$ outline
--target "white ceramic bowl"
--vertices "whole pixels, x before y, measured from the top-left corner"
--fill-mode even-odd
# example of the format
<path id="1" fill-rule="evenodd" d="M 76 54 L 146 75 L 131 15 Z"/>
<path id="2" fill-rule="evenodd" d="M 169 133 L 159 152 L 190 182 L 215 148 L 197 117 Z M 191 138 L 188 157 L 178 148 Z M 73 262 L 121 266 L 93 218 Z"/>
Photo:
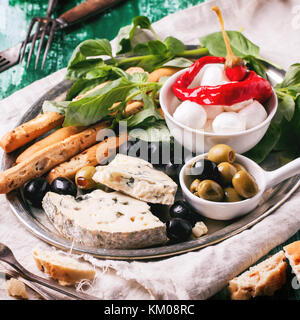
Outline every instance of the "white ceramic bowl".
<path id="1" fill-rule="evenodd" d="M 262 138 L 266 132 L 277 110 L 278 102 L 277 97 L 274 91 L 269 100 L 264 104 L 268 115 L 267 119 L 257 126 L 253 128 L 237 133 L 229 134 L 218 134 L 190 128 L 175 120 L 172 116 L 178 106 L 182 102 L 174 94 L 172 88 L 173 84 L 182 73 L 186 72 L 187 69 L 183 69 L 172 76 L 165 82 L 160 92 L 160 104 L 165 116 L 166 123 L 171 133 L 178 142 L 192 152 L 201 153 L 208 152 L 209 149 L 215 145 L 220 143 L 229 145 L 238 153 L 243 153 L 249 150 L 257 144 Z"/>
<path id="2" fill-rule="evenodd" d="M 182 168 L 180 172 L 179 179 L 183 195 L 187 202 L 193 207 L 195 211 L 208 218 L 219 220 L 230 220 L 239 217 L 248 213 L 257 207 L 265 190 L 291 177 L 300 173 L 300 157 L 277 170 L 268 172 L 264 170 L 252 160 L 244 156 L 236 154 L 236 158 L 235 162 L 242 164 L 254 178 L 259 188 L 259 192 L 254 197 L 244 200 L 236 202 L 217 202 L 205 200 L 196 196 L 190 192 L 189 187 L 194 177 L 188 175 L 189 168 L 191 168 L 194 163 L 200 159 L 205 157 L 208 154 L 204 154 L 195 157 L 188 161 Z"/>

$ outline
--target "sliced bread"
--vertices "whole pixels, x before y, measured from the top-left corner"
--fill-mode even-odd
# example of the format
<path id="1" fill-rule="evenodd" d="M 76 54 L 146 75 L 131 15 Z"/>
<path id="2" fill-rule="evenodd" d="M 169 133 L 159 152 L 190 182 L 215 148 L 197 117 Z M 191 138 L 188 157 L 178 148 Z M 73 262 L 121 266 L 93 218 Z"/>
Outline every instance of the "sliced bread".
<path id="1" fill-rule="evenodd" d="M 54 251 L 41 249 L 38 248 L 33 250 L 33 257 L 35 261 L 38 268 L 39 269 L 47 274 L 52 278 L 56 280 L 62 285 L 73 285 L 83 280 L 88 280 L 92 281 L 95 276 L 95 271 L 92 266 L 85 262 L 81 262 L 74 258 L 70 256 L 64 255 Z"/>
<path id="2" fill-rule="evenodd" d="M 285 256 L 283 251 L 281 251 L 246 271 L 239 276 L 231 280 L 228 287 L 232 300 L 247 300 L 252 297 L 261 296 L 271 296 L 286 283 L 286 269 L 287 265 L 285 261 Z"/>

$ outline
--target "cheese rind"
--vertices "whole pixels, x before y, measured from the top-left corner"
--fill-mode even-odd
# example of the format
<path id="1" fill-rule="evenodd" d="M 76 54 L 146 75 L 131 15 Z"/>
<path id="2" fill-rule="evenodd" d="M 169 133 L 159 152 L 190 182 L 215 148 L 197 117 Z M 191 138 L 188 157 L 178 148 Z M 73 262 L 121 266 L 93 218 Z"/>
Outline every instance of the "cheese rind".
<path id="1" fill-rule="evenodd" d="M 164 173 L 153 168 L 152 164 L 144 160 L 137 158 L 121 154 L 117 154 L 114 160 L 108 166 L 98 166 L 97 171 L 94 175 L 93 178 L 96 182 L 101 183 L 115 190 L 120 191 L 133 197 L 140 200 L 152 203 L 158 203 L 168 205 L 170 205 L 174 203 L 175 194 L 177 190 L 177 184 L 168 176 Z"/>
<path id="2" fill-rule="evenodd" d="M 54 224 L 55 228 L 67 238 L 88 246 L 119 249 L 133 249 L 146 247 L 161 244 L 167 241 L 166 230 L 165 224 L 163 223 L 149 211 L 150 206 L 146 203 L 117 192 L 108 193 L 101 190 L 96 190 L 86 195 L 79 200 L 67 195 L 60 195 L 52 192 L 48 192 L 43 199 L 43 207 L 50 221 Z"/>

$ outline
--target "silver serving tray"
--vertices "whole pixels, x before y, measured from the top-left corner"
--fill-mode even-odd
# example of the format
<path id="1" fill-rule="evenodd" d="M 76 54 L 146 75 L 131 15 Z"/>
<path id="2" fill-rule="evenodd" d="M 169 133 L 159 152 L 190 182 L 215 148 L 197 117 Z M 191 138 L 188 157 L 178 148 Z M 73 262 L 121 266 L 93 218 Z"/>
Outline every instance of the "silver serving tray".
<path id="1" fill-rule="evenodd" d="M 300 184 L 300 174 L 283 182 L 270 190 L 266 190 L 258 207 L 248 214 L 240 218 L 228 221 L 220 221 L 204 218 L 202 219 L 208 227 L 208 234 L 200 238 L 180 243 L 142 249 L 130 250 L 107 249 L 83 246 L 68 240 L 61 235 L 57 231 L 49 221 L 43 211 L 29 206 L 24 199 L 20 190 L 14 191 L 7 195 L 7 199 L 14 213 L 24 226 L 36 236 L 42 240 L 61 249 L 72 249 L 73 252 L 90 254 L 96 257 L 105 259 L 126 260 L 142 260 L 160 258 L 172 256 L 199 249 L 217 243 L 235 235 L 259 222 L 267 216 L 271 214 L 291 196 L 296 191 Z M 61 100 L 71 85 L 70 81 L 64 80 L 53 88 L 35 103 L 16 125 L 19 125 L 33 118 L 39 114 L 42 104 L 44 100 Z M 266 170 L 274 170 L 280 166 L 279 161 L 276 154 L 272 154 L 263 162 L 262 167 Z M 268 71 L 269 78 L 273 85 L 283 80 L 284 72 L 269 66 Z M 18 153 L 4 154 L 2 162 L 2 171 L 12 166 Z M 176 196 L 177 200 L 182 198 L 180 190 Z M 167 212 L 162 212 L 162 216 L 166 217 Z"/>

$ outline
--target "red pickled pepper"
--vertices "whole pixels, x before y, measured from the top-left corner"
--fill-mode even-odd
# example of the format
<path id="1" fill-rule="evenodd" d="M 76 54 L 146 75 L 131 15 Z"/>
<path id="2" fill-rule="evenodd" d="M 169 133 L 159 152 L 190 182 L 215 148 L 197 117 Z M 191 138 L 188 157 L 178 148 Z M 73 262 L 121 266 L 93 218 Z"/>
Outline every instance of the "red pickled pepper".
<path id="1" fill-rule="evenodd" d="M 225 57 L 206 56 L 199 59 L 184 73 L 176 81 L 173 86 L 173 91 L 177 98 L 181 100 L 189 100 L 202 105 L 232 105 L 236 103 L 251 99 L 255 99 L 261 103 L 265 102 L 272 94 L 272 88 L 269 82 L 255 73 L 254 71 L 249 71 L 244 79 L 238 82 L 233 82 L 215 86 L 202 86 L 194 88 L 188 88 L 188 87 L 204 65 L 212 63 L 225 63 Z"/>

